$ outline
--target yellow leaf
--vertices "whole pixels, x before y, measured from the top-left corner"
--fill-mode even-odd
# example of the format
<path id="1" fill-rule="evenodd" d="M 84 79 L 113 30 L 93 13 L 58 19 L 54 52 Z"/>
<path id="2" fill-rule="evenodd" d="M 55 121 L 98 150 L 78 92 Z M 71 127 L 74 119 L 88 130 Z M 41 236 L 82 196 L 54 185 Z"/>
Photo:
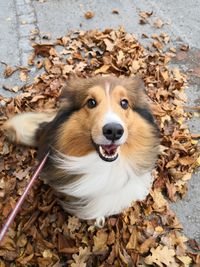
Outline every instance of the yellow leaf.
<path id="1" fill-rule="evenodd" d="M 26 82 L 28 78 L 28 72 L 23 70 L 19 72 L 21 73 L 19 74 L 20 78 L 20 79 L 22 82 Z"/>
<path id="2" fill-rule="evenodd" d="M 114 42 L 113 42 L 110 40 L 106 38 L 105 40 L 104 38 L 104 42 L 106 46 L 106 50 L 108 51 L 112 51 L 115 45 Z"/>
<path id="3" fill-rule="evenodd" d="M 162 191 L 160 191 L 157 189 L 156 189 L 150 193 L 154 201 L 153 207 L 155 211 L 161 212 L 161 211 L 165 210 L 165 209 L 168 205 L 168 204 L 161 192 Z"/>
<path id="4" fill-rule="evenodd" d="M 200 116 L 200 114 L 197 112 L 195 112 L 193 113 L 194 117 L 199 118 Z"/>
<path id="5" fill-rule="evenodd" d="M 94 235 L 94 243 L 93 252 L 99 252 L 104 251 L 108 249 L 107 244 L 108 235 L 105 231 L 105 230 L 102 229 L 98 231 L 96 235 L 95 237 Z"/>
<path id="6" fill-rule="evenodd" d="M 161 226 L 157 226 L 155 229 L 156 232 L 161 233 L 163 232 L 163 228 Z"/>
<path id="7" fill-rule="evenodd" d="M 74 216 L 69 216 L 68 221 L 68 230 L 69 228 L 70 232 L 74 232 L 74 231 L 79 229 L 81 226 L 80 220 L 76 217 Z"/>
<path id="8" fill-rule="evenodd" d="M 192 261 L 192 259 L 188 256 L 177 256 L 177 257 L 184 265 L 184 267 L 186 267 L 190 265 Z"/>
<path id="9" fill-rule="evenodd" d="M 72 257 L 74 261 L 75 262 L 71 264 L 71 267 L 86 267 L 87 264 L 86 263 L 88 259 L 90 254 L 90 250 L 89 247 L 84 247 L 86 248 L 79 247 L 79 253 L 77 254 L 73 254 Z"/>
<path id="10" fill-rule="evenodd" d="M 197 159 L 197 163 L 200 167 L 200 155 Z"/>
<path id="11" fill-rule="evenodd" d="M 128 244 L 126 246 L 127 249 L 135 249 L 137 245 L 137 241 L 138 237 L 137 239 L 138 233 L 138 229 L 137 231 L 136 227 L 134 227 L 131 234 Z"/>
<path id="12" fill-rule="evenodd" d="M 107 73 L 107 71 L 110 67 L 110 65 L 104 65 L 98 69 L 93 72 L 96 74 L 103 73 Z"/>
<path id="13" fill-rule="evenodd" d="M 44 250 L 42 254 L 44 258 L 51 258 L 53 256 L 51 251 L 49 249 L 45 249 L 47 250 Z"/>
<path id="14" fill-rule="evenodd" d="M 174 256 L 175 256 L 175 251 L 172 249 L 170 249 L 166 246 L 159 245 L 157 248 L 151 248 L 150 253 L 151 251 L 151 255 L 150 255 L 144 259 L 144 260 L 146 264 L 150 264 L 154 266 L 156 264 L 161 267 L 166 266 L 170 266 L 177 267 L 180 265 L 176 264 Z"/>
<path id="15" fill-rule="evenodd" d="M 191 144 L 195 144 L 194 145 L 198 143 L 198 140 L 196 140 L 192 139 L 191 142 Z"/>
<path id="16" fill-rule="evenodd" d="M 140 66 L 139 61 L 135 60 L 132 62 L 131 70 L 134 74 L 135 73 L 140 69 Z"/>

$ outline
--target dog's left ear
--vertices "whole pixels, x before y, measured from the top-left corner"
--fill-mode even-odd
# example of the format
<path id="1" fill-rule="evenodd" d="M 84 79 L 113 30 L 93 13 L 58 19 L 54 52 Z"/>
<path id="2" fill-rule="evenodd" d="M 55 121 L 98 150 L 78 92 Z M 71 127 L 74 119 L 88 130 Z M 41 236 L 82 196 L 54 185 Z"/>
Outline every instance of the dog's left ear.
<path id="1" fill-rule="evenodd" d="M 149 100 L 146 91 L 144 82 L 140 76 L 137 76 L 132 79 L 132 86 L 134 94 L 134 97 L 132 109 L 136 112 L 147 121 L 152 124 L 153 122 L 154 124 L 154 119 L 151 112 L 150 105 L 150 98 Z"/>
<path id="2" fill-rule="evenodd" d="M 126 78 L 125 81 L 125 88 L 127 88 L 129 97 L 132 103 L 132 107 L 133 109 L 136 107 L 144 107 L 148 106 L 148 101 L 147 94 L 146 94 L 144 82 L 140 76 L 136 76 L 133 78 Z"/>

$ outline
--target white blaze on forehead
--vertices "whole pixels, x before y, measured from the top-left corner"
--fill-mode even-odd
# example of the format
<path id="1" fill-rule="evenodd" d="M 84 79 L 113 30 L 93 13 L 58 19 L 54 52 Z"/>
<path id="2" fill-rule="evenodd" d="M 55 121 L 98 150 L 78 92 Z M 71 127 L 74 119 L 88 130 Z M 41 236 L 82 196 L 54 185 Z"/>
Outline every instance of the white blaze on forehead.
<path id="1" fill-rule="evenodd" d="M 109 97 L 110 85 L 107 81 L 105 84 L 105 86 L 106 96 Z"/>
<path id="2" fill-rule="evenodd" d="M 122 125 L 123 127 L 123 123 L 119 116 L 114 112 L 112 110 L 110 98 L 110 84 L 107 82 L 106 81 L 105 87 L 105 91 L 108 104 L 108 109 L 106 113 L 105 112 L 104 122 L 103 120 L 103 125 L 110 123 L 118 123 Z"/>
<path id="3" fill-rule="evenodd" d="M 122 125 L 123 127 L 123 123 L 120 117 L 114 112 L 111 111 L 113 110 L 109 110 L 109 111 L 105 113 L 104 122 L 103 120 L 103 125 L 110 123 L 118 123 Z"/>
<path id="4" fill-rule="evenodd" d="M 107 82 L 106 81 L 105 88 L 105 92 L 108 104 L 109 109 L 111 109 L 110 98 L 110 84 Z"/>

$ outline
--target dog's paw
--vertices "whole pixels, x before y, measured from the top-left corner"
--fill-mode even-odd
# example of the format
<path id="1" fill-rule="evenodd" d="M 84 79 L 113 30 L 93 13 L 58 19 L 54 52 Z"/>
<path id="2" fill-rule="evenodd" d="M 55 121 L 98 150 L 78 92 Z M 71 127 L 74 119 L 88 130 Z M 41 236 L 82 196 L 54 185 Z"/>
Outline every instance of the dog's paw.
<path id="1" fill-rule="evenodd" d="M 98 217 L 95 222 L 95 226 L 99 228 L 103 228 L 105 224 L 105 217 Z"/>

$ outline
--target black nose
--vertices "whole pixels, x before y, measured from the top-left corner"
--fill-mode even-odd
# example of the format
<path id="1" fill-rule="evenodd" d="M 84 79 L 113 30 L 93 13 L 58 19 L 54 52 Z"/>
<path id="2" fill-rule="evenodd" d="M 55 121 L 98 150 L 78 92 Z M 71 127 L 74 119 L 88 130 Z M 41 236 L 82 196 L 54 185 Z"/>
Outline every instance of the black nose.
<path id="1" fill-rule="evenodd" d="M 103 128 L 103 135 L 109 140 L 115 141 L 116 140 L 120 139 L 124 132 L 124 130 L 122 126 L 118 123 L 110 123 L 106 124 Z"/>

